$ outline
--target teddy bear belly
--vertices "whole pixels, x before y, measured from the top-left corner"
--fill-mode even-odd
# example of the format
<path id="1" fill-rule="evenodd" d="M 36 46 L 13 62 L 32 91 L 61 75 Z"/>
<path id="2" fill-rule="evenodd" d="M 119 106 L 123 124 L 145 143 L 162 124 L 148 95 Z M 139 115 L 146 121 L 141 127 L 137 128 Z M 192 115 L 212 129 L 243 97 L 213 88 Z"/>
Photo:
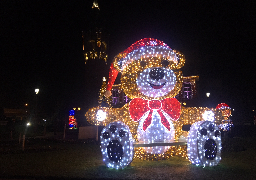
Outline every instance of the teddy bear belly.
<path id="1" fill-rule="evenodd" d="M 155 110 L 153 110 L 151 124 L 145 129 L 147 130 L 143 130 L 143 125 L 147 116 L 141 119 L 138 127 L 137 134 L 139 142 L 146 143 L 157 143 L 170 141 L 174 139 L 175 134 L 174 127 L 172 123 L 169 118 L 168 120 L 170 124 L 170 130 L 167 129 L 161 122 L 161 118 L 157 111 Z M 152 147 L 147 147 L 143 149 L 145 149 L 147 153 L 157 154 L 161 154 L 168 150 L 170 148 L 167 146 L 156 146 Z"/>

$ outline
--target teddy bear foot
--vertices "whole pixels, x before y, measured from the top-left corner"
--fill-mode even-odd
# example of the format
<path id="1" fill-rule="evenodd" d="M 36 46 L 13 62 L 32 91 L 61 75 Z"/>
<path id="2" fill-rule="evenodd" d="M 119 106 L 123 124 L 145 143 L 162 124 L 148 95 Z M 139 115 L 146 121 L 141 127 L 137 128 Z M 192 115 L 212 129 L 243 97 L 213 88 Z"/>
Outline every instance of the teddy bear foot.
<path id="1" fill-rule="evenodd" d="M 192 164 L 203 166 L 214 166 L 218 164 L 221 159 L 221 148 L 222 150 L 221 141 L 221 136 L 220 132 L 217 127 L 213 122 L 209 121 L 201 121 L 193 124 L 190 129 L 188 137 L 187 147 L 187 151 L 188 157 Z"/>
<path id="2" fill-rule="evenodd" d="M 132 136 L 130 132 L 129 127 L 122 123 L 123 122 L 117 121 L 119 122 L 113 122 L 104 127 L 101 133 L 100 139 L 101 143 L 101 153 L 102 151 L 103 160 L 107 167 L 111 168 L 120 169 L 121 169 L 129 165 L 133 158 L 133 141 Z"/>

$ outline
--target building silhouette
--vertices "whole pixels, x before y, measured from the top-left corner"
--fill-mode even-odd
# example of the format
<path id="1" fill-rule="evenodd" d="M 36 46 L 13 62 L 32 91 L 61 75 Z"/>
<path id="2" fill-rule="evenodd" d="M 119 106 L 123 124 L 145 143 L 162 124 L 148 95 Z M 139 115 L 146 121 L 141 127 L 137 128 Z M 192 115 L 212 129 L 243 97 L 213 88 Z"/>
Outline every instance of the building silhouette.
<path id="1" fill-rule="evenodd" d="M 98 2 L 94 0 L 92 6 L 90 14 L 89 19 L 85 24 L 84 29 L 82 32 L 82 51 L 84 58 L 85 66 L 84 71 L 85 78 L 85 82 L 81 82 L 83 83 L 84 94 L 83 97 L 85 98 L 80 101 L 83 101 L 82 106 L 81 112 L 83 113 L 83 118 L 85 113 L 89 108 L 94 107 L 99 105 L 98 101 L 99 97 L 99 92 L 102 85 L 102 81 L 103 77 L 108 77 L 109 64 L 108 63 L 108 42 L 109 36 L 105 28 L 105 22 L 103 18 L 100 13 L 100 8 Z M 79 123 L 79 119 L 77 119 L 79 124 L 83 125 L 83 123 Z"/>

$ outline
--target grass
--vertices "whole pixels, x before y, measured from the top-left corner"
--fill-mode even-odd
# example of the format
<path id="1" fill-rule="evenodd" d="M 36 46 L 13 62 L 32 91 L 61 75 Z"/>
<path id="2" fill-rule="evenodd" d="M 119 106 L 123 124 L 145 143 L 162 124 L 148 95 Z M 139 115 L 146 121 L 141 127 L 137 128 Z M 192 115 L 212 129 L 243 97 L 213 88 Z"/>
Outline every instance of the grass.
<path id="1" fill-rule="evenodd" d="M 24 152 L 20 150 L 20 146 L 16 141 L 1 143 L 8 146 L 0 151 L 0 179 L 75 179 L 156 179 L 232 179 L 256 179 L 255 173 L 256 169 L 255 143 L 255 139 L 239 139 L 231 138 L 223 142 L 222 162 L 217 166 L 204 168 L 192 165 L 188 160 L 177 156 L 167 160 L 157 161 L 143 161 L 135 158 L 129 166 L 122 170 L 108 169 L 101 160 L 100 146 L 92 142 L 62 141 L 56 141 L 44 139 L 40 140 L 30 139 L 26 142 L 26 148 Z"/>

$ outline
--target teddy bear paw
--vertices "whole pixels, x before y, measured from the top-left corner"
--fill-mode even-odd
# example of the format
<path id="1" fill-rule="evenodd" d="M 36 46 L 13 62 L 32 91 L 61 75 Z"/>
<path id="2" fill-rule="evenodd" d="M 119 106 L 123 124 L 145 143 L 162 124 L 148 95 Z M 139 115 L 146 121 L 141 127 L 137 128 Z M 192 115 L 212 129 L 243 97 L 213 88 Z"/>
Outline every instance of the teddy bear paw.
<path id="1" fill-rule="evenodd" d="M 193 124 L 190 129 L 188 137 L 187 147 L 189 160 L 194 164 L 198 165 L 207 166 L 214 166 L 218 164 L 221 159 L 221 134 L 217 127 L 213 122 L 209 121 L 201 121 Z"/>
<path id="2" fill-rule="evenodd" d="M 133 141 L 132 136 L 130 132 L 129 127 L 124 124 L 123 123 L 118 121 L 119 122 L 113 122 L 104 127 L 101 133 L 100 139 L 101 143 L 101 151 L 103 156 L 103 160 L 108 167 L 111 168 L 120 169 L 125 167 L 130 164 L 133 158 Z"/>

